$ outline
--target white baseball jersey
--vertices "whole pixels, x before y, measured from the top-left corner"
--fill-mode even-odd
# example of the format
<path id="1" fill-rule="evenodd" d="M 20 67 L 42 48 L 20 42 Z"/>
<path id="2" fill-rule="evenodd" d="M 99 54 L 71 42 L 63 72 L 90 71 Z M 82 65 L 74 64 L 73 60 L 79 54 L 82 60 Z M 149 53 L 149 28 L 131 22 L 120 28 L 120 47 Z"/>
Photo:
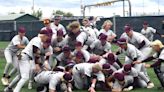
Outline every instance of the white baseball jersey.
<path id="1" fill-rule="evenodd" d="M 60 23 L 57 27 L 54 23 L 51 23 L 50 26 L 53 32 L 53 34 L 57 34 L 57 31 L 61 29 L 62 30 L 63 30 L 64 35 L 66 35 L 66 31 L 64 26 L 61 24 Z"/>
<path id="2" fill-rule="evenodd" d="M 34 59 L 33 48 L 33 46 L 35 46 L 39 48 L 40 50 L 43 49 L 43 42 L 42 42 L 40 37 L 34 37 L 25 48 L 26 49 L 24 49 L 21 51 L 29 55 L 30 57 Z"/>
<path id="3" fill-rule="evenodd" d="M 81 51 L 84 57 L 84 62 L 88 62 L 90 59 L 90 54 L 87 50 L 83 49 Z M 76 55 L 77 51 L 75 49 L 73 52 L 74 57 Z"/>
<path id="4" fill-rule="evenodd" d="M 152 34 L 156 33 L 156 29 L 155 29 L 151 27 L 147 27 L 146 31 L 144 28 L 141 30 L 141 34 L 142 34 L 148 39 L 150 40 L 148 41 L 153 41 L 153 39 L 154 35 Z"/>
<path id="5" fill-rule="evenodd" d="M 97 37 L 95 31 L 90 27 L 86 27 L 82 26 L 82 31 L 83 31 L 87 34 L 88 38 L 86 42 L 87 45 L 90 45 L 93 41 L 97 39 Z"/>
<path id="6" fill-rule="evenodd" d="M 74 72 L 78 72 L 78 74 L 85 75 L 89 77 L 91 77 L 92 74 L 97 76 L 97 80 L 99 81 L 103 81 L 104 82 L 105 81 L 105 77 L 101 71 L 97 73 L 92 73 L 92 66 L 95 64 L 87 63 L 79 63 L 81 64 L 77 64 L 73 67 L 73 74 L 76 74 Z M 75 76 L 77 75 L 72 75 Z M 79 77 L 81 77 L 80 75 Z"/>
<path id="7" fill-rule="evenodd" d="M 92 49 L 94 54 L 101 55 L 105 53 L 103 52 L 107 53 L 105 52 L 111 52 L 111 44 L 110 43 L 106 41 L 106 44 L 104 46 L 102 45 L 100 39 L 99 41 L 98 39 L 94 41 L 90 46 L 91 50 Z"/>
<path id="8" fill-rule="evenodd" d="M 50 45 L 49 47 L 45 49 L 43 47 L 41 50 L 41 61 L 43 61 L 44 63 L 45 59 L 45 55 L 47 52 L 51 52 L 49 53 L 53 54 L 53 49 Z"/>
<path id="9" fill-rule="evenodd" d="M 108 36 L 116 36 L 116 34 L 111 30 L 106 31 L 103 29 L 101 29 L 99 33 L 102 33 Z"/>
<path id="10" fill-rule="evenodd" d="M 129 58 L 131 62 L 125 62 L 128 63 L 132 63 L 132 62 L 136 57 L 138 61 L 139 60 L 140 60 L 144 59 L 143 54 L 142 55 L 141 51 L 138 50 L 135 46 L 131 44 L 127 44 L 127 49 L 125 50 L 126 49 L 121 49 L 120 47 L 120 53 L 122 53 Z"/>
<path id="11" fill-rule="evenodd" d="M 7 47 L 6 50 L 10 50 L 15 53 L 19 50 L 16 45 L 23 44 L 23 45 L 27 45 L 29 42 L 28 38 L 24 36 L 23 36 L 22 40 L 19 35 L 17 35 L 13 37 L 13 38 Z"/>
<path id="12" fill-rule="evenodd" d="M 49 82 L 49 89 L 54 90 L 56 90 L 56 87 L 59 82 L 61 82 L 64 74 L 63 72 L 59 72 L 47 71 L 43 71 L 34 78 L 37 83 L 44 84 L 48 84 Z"/>
<path id="13" fill-rule="evenodd" d="M 68 61 L 70 61 L 70 58 L 66 57 L 65 56 L 63 52 L 61 53 L 60 54 L 56 56 L 56 59 L 60 62 L 59 65 L 60 66 L 65 66 L 66 65 Z M 70 55 L 73 56 L 73 53 L 71 51 Z M 74 62 L 72 59 L 71 61 Z"/>
<path id="14" fill-rule="evenodd" d="M 130 72 L 127 74 L 124 75 L 128 76 L 137 77 L 145 81 L 146 83 L 150 81 L 148 77 L 146 77 L 146 75 L 144 73 L 140 72 L 134 68 L 132 67 Z M 125 70 L 122 68 L 120 69 L 116 72 L 123 73 L 125 73 L 123 71 Z"/>
<path id="15" fill-rule="evenodd" d="M 54 38 L 52 38 L 51 45 L 52 43 L 52 47 L 62 47 L 66 45 L 67 43 L 67 42 L 63 36 L 63 40 L 59 42 L 57 41 L 57 37 Z"/>
<path id="16" fill-rule="evenodd" d="M 127 39 L 129 43 L 133 44 L 135 47 L 139 48 L 139 44 L 143 42 L 141 41 L 145 41 L 145 44 L 143 48 L 148 47 L 150 46 L 150 42 L 145 36 L 140 33 L 136 32 L 133 31 L 133 34 L 131 38 L 125 33 L 122 34 L 120 38 L 123 38 Z"/>
<path id="17" fill-rule="evenodd" d="M 164 60 L 164 49 L 161 49 L 163 50 L 159 53 L 155 53 L 153 56 L 154 58 L 158 58 L 159 59 Z"/>

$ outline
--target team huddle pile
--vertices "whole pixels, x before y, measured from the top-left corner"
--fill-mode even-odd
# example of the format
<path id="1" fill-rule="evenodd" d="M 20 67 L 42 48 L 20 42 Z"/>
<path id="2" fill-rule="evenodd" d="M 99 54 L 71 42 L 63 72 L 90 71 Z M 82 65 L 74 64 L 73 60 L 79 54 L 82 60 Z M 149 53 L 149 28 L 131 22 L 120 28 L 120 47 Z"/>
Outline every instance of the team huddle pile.
<path id="1" fill-rule="evenodd" d="M 112 27 L 112 23 L 110 20 L 106 20 L 102 26 L 102 28 L 99 32 L 96 28 L 96 21 L 92 18 L 88 19 L 84 18 L 82 22 L 83 26 L 80 26 L 80 23 L 78 21 L 74 21 L 68 25 L 66 29 L 63 25 L 60 24 L 60 17 L 56 16 L 51 24 L 49 19 L 44 20 L 45 27 L 42 28 L 36 37 L 35 37 L 29 41 L 25 34 L 26 31 L 24 27 L 19 27 L 18 31 L 18 35 L 14 36 L 7 48 L 5 49 L 4 54 L 7 62 L 5 68 L 3 76 L 1 80 L 3 85 L 7 86 L 4 90 L 4 92 L 20 92 L 25 83 L 28 82 L 28 89 L 32 89 L 33 84 L 37 85 L 36 92 L 72 92 L 73 90 L 84 89 L 90 92 L 96 92 L 97 90 L 111 92 L 115 92 L 128 91 L 132 90 L 136 88 L 152 88 L 155 86 L 151 81 L 147 72 L 146 68 L 153 67 L 155 73 L 161 84 L 160 90 L 164 88 L 164 66 L 161 64 L 164 60 L 164 45 L 158 40 L 153 41 L 153 35 L 156 34 L 163 36 L 151 27 L 149 27 L 147 22 L 144 22 L 142 31 L 140 33 L 133 31 L 133 30 L 129 23 L 124 26 L 124 33 L 118 38 L 116 34 L 110 29 Z M 117 52 L 112 52 L 112 44 L 119 46 Z M 125 58 L 124 62 L 120 62 L 118 55 L 124 54 Z M 152 60 L 156 60 L 152 65 L 144 63 Z M 13 80 L 9 81 L 10 77 L 16 73 L 17 75 Z M 13 68 L 9 74 L 9 70 L 11 65 L 13 65 Z"/>

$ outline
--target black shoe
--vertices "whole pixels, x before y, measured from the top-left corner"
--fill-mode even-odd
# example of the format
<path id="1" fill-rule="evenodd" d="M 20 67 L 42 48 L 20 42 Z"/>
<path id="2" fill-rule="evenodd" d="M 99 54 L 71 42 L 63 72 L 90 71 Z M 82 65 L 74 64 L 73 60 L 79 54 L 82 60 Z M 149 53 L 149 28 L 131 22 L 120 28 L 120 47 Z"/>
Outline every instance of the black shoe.
<path id="1" fill-rule="evenodd" d="M 8 87 L 7 86 L 4 90 L 4 92 L 13 92 L 13 89 Z"/>

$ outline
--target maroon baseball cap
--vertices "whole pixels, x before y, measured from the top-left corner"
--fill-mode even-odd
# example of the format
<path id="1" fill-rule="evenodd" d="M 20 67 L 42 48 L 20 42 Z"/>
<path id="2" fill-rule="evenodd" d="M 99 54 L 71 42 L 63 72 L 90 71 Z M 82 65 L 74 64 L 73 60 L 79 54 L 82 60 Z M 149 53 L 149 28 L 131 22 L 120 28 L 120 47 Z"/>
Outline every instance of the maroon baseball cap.
<path id="1" fill-rule="evenodd" d="M 64 52 L 70 52 L 71 50 L 69 46 L 64 46 L 62 50 Z"/>
<path id="2" fill-rule="evenodd" d="M 68 82 L 71 82 L 73 79 L 72 75 L 70 73 L 66 72 L 63 76 L 63 79 Z"/>
<path id="3" fill-rule="evenodd" d="M 124 74 L 122 73 L 116 72 L 118 73 L 114 73 L 114 78 L 120 81 L 124 81 Z"/>
<path id="4" fill-rule="evenodd" d="M 143 25 L 148 25 L 148 23 L 149 22 L 145 21 L 144 20 Z"/>
<path id="5" fill-rule="evenodd" d="M 64 34 L 62 29 L 59 29 L 57 32 L 57 36 L 63 36 Z"/>
<path id="6" fill-rule="evenodd" d="M 117 40 L 117 44 L 119 45 L 123 45 L 127 43 L 127 40 L 125 38 L 121 38 Z"/>
<path id="7" fill-rule="evenodd" d="M 76 41 L 78 42 L 75 42 L 75 46 L 77 47 L 82 46 L 82 43 L 80 41 Z"/>
<path id="8" fill-rule="evenodd" d="M 113 53 L 109 53 L 107 57 L 108 62 L 111 64 L 113 64 L 115 61 L 115 57 Z"/>
<path id="9" fill-rule="evenodd" d="M 110 70 L 107 70 L 108 74 L 113 74 L 114 71 L 112 69 L 108 69 Z"/>
<path id="10" fill-rule="evenodd" d="M 102 68 L 106 70 L 110 69 L 110 64 L 106 63 L 107 64 L 103 64 Z"/>
<path id="11" fill-rule="evenodd" d="M 18 32 L 21 33 L 25 33 L 26 31 L 24 27 L 19 27 Z"/>
<path id="12" fill-rule="evenodd" d="M 50 36 L 49 30 L 46 29 L 48 28 L 44 28 L 43 30 L 42 28 L 39 34 L 43 34 L 49 36 Z"/>
<path id="13" fill-rule="evenodd" d="M 127 64 L 123 66 L 125 67 L 123 68 L 125 72 L 131 71 L 132 64 L 131 66 L 131 64 Z"/>
<path id="14" fill-rule="evenodd" d="M 125 32 L 127 33 L 131 31 L 133 29 L 129 26 L 126 26 L 124 29 Z"/>
<path id="15" fill-rule="evenodd" d="M 82 52 L 78 51 L 75 55 L 77 58 L 82 59 L 84 57 Z"/>
<path id="16" fill-rule="evenodd" d="M 94 58 L 90 58 L 88 62 L 89 63 L 95 63 L 100 61 Z"/>
<path id="17" fill-rule="evenodd" d="M 102 32 L 99 36 L 99 40 L 103 41 L 101 40 L 107 40 L 107 35 L 106 35 L 103 33 Z"/>

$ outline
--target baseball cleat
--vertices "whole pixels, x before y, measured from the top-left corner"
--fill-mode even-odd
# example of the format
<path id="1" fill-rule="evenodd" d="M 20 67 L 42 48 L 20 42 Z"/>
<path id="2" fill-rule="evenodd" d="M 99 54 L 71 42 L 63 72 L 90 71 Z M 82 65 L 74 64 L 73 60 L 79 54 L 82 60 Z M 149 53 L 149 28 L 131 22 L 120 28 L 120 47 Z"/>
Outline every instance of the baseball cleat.
<path id="1" fill-rule="evenodd" d="M 154 86 L 154 84 L 152 83 L 148 83 L 147 88 L 153 88 Z"/>
<path id="2" fill-rule="evenodd" d="M 9 80 L 7 78 L 3 77 L 1 80 L 3 85 L 5 86 L 9 85 Z"/>
<path id="3" fill-rule="evenodd" d="M 4 92 L 13 92 L 13 89 L 8 87 L 7 86 L 4 90 Z"/>

